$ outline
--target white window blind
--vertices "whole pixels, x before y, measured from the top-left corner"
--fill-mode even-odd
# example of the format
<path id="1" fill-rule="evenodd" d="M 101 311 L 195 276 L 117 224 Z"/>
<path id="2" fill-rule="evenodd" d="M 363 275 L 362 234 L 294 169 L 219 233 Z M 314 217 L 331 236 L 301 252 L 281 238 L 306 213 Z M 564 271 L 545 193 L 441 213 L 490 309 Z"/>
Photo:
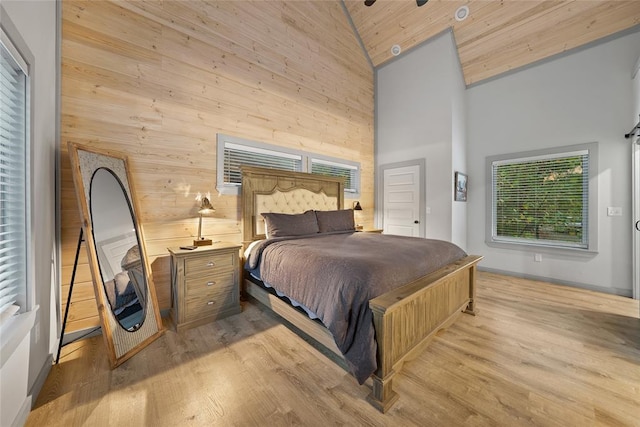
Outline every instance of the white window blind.
<path id="1" fill-rule="evenodd" d="M 359 171 L 357 166 L 353 165 L 320 159 L 312 158 L 311 161 L 311 173 L 345 178 L 345 192 L 357 193 L 359 188 Z"/>
<path id="2" fill-rule="evenodd" d="M 226 142 L 224 145 L 224 185 L 241 185 L 241 175 L 240 166 L 244 165 L 271 168 L 292 171 L 300 171 L 302 163 L 302 156 L 279 151 L 254 147 Z"/>
<path id="3" fill-rule="evenodd" d="M 27 250 L 26 245 L 27 237 L 27 193 L 26 189 L 27 175 L 27 159 L 28 93 L 26 64 L 2 32 L 0 42 L 0 322 L 15 313 L 25 311 L 27 279 Z"/>
<path id="4" fill-rule="evenodd" d="M 345 193 L 348 193 L 348 197 L 355 197 L 360 192 L 360 164 L 352 161 L 330 157 L 315 153 L 281 147 L 257 141 L 251 141 L 229 135 L 217 134 L 217 190 L 223 194 L 238 194 L 241 183 L 241 166 L 245 165 L 300 172 L 307 172 L 345 178 Z"/>
<path id="5" fill-rule="evenodd" d="M 589 244 L 589 150 L 577 151 L 523 158 L 493 161 L 491 167 L 493 216 L 492 233 L 492 240 L 498 242 L 525 243 L 548 246 L 587 249 Z"/>

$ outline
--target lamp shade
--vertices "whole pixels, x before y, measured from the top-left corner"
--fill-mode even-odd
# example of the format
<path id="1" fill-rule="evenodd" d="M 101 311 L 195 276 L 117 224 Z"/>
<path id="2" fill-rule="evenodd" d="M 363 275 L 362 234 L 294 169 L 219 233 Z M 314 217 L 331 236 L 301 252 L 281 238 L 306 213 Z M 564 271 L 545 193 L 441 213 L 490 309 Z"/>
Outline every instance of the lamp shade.
<path id="1" fill-rule="evenodd" d="M 356 201 L 354 205 L 353 210 L 357 211 L 361 211 L 363 210 L 359 202 L 360 201 Z"/>
<path id="2" fill-rule="evenodd" d="M 206 197 L 202 197 L 201 204 L 197 213 L 204 214 L 215 212 L 215 209 L 211 204 L 208 198 Z"/>

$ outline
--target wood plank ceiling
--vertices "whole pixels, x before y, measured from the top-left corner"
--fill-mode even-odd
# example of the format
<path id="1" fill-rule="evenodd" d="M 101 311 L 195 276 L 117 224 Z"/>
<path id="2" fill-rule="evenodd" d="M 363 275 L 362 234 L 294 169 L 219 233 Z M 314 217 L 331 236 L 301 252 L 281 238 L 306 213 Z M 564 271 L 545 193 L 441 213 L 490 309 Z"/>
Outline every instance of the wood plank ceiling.
<path id="1" fill-rule="evenodd" d="M 591 0 L 548 1 L 506 0 L 499 1 L 475 0 L 462 1 L 430 0 L 425 6 L 417 7 L 415 0 L 379 0 L 368 8 L 362 0 L 345 0 L 346 7 L 369 55 L 375 67 L 380 66 L 394 57 L 391 52 L 392 45 L 399 45 L 403 52 L 452 27 L 466 84 L 473 84 L 628 29 L 640 24 L 640 0 L 595 1 Z M 456 10 L 465 4 L 469 9 L 469 17 L 459 22 L 454 17 Z"/>

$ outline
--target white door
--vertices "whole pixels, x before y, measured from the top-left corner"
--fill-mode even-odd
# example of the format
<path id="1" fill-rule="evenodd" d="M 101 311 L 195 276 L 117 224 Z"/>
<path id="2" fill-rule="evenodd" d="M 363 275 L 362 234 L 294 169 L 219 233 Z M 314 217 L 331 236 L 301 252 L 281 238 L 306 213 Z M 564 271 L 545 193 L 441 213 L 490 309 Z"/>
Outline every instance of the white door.
<path id="1" fill-rule="evenodd" d="M 420 169 L 419 165 L 408 166 L 384 170 L 383 221 L 384 234 L 390 234 L 407 236 L 420 237 L 420 193 L 421 189 L 420 180 Z"/>

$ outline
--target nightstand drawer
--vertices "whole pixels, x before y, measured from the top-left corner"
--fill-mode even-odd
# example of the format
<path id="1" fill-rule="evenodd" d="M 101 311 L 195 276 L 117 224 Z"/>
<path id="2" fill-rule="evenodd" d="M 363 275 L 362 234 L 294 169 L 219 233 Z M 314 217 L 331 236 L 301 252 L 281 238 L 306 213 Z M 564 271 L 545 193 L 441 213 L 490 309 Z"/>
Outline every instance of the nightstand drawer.
<path id="1" fill-rule="evenodd" d="M 189 278 L 185 280 L 185 285 L 186 297 L 190 298 L 207 295 L 218 289 L 232 289 L 235 285 L 235 276 L 233 271 L 229 271 L 217 274 L 208 274 Z"/>
<path id="2" fill-rule="evenodd" d="M 200 274 L 204 272 L 218 271 L 226 269 L 231 269 L 235 268 L 235 261 L 236 257 L 234 253 L 230 252 L 225 253 L 210 253 L 195 257 L 189 258 L 185 260 L 185 277 L 192 277 Z"/>
<path id="3" fill-rule="evenodd" d="M 227 314 L 230 310 L 234 310 L 239 307 L 239 301 L 237 293 L 232 291 L 229 287 L 224 288 L 214 288 L 211 292 L 206 295 L 197 295 L 189 294 L 186 299 L 185 320 L 187 322 L 208 316 L 218 316 L 222 317 Z"/>

